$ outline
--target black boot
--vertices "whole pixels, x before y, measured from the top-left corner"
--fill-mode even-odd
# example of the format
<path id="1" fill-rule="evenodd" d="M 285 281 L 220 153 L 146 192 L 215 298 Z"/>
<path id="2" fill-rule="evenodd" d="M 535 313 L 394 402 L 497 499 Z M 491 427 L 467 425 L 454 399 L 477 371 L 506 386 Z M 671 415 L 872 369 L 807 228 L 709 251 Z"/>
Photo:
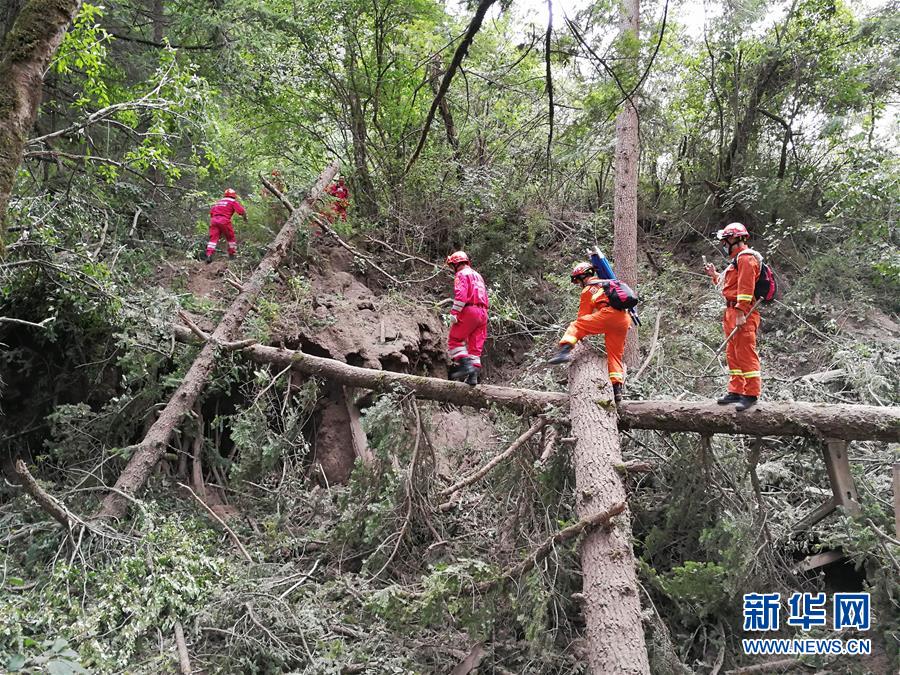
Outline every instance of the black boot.
<path id="1" fill-rule="evenodd" d="M 562 345 L 557 353 L 553 357 L 548 360 L 548 364 L 559 364 L 569 362 L 571 359 L 571 352 L 573 348 L 572 344 L 567 343 Z"/>
<path id="2" fill-rule="evenodd" d="M 210 264 L 212 262 L 213 256 L 211 255 L 207 255 L 206 254 L 205 259 L 206 264 Z"/>
<path id="3" fill-rule="evenodd" d="M 623 383 L 614 383 L 612 384 L 614 399 L 615 403 L 617 404 L 621 402 L 623 397 L 622 393 L 623 391 Z"/>
<path id="4" fill-rule="evenodd" d="M 449 377 L 451 380 L 463 382 L 468 380 L 468 379 L 475 369 L 471 358 L 466 357 L 457 362 L 457 367 L 449 373 Z"/>
<path id="5" fill-rule="evenodd" d="M 724 397 L 717 399 L 717 404 L 721 405 L 725 405 L 733 403 L 737 403 L 741 401 L 742 396 L 736 393 L 732 392 L 728 392 Z"/>
<path id="6" fill-rule="evenodd" d="M 480 368 L 473 367 L 472 371 L 467 377 L 465 381 L 468 385 L 472 386 L 476 386 L 479 382 L 480 376 Z"/>
<path id="7" fill-rule="evenodd" d="M 735 410 L 737 412 L 742 412 L 746 410 L 755 405 L 757 401 L 757 397 L 753 396 L 740 396 L 740 402 L 736 405 Z"/>

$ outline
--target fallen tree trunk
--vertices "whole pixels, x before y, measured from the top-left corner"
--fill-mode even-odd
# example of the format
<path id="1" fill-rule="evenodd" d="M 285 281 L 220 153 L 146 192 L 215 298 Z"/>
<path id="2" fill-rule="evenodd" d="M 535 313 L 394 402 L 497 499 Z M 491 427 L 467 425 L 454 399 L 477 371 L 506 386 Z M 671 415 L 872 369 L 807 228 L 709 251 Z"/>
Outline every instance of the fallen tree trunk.
<path id="1" fill-rule="evenodd" d="M 807 436 L 851 440 L 878 440 L 900 442 L 900 407 L 794 402 L 761 402 L 746 412 L 738 413 L 730 406 L 720 406 L 712 402 L 686 402 L 671 400 L 626 401 L 620 408 L 619 426 L 624 429 L 633 428 L 654 429 L 664 431 L 690 431 L 706 434 L 721 433 L 755 435 Z"/>
<path id="2" fill-rule="evenodd" d="M 855 440 L 877 440 L 900 442 L 900 407 L 795 402 L 777 403 L 761 402 L 746 412 L 738 413 L 730 406 L 719 406 L 713 401 L 648 400 L 644 401 L 625 401 L 618 406 L 620 429 L 648 429 L 672 432 L 694 432 L 706 435 L 718 433 L 764 436 L 800 436 Z M 490 385 L 470 386 L 456 382 L 401 373 L 356 367 L 334 360 L 257 344 L 239 348 L 253 361 L 283 366 L 291 365 L 295 371 L 309 375 L 316 375 L 347 385 L 376 391 L 405 390 L 422 398 L 478 408 L 499 405 L 524 413 L 538 414 L 552 407 L 568 407 L 568 396 L 560 392 L 548 392 Z M 173 326 L 176 339 L 192 343 L 197 339 L 188 328 Z"/>
<path id="3" fill-rule="evenodd" d="M 576 441 L 573 453 L 576 488 L 576 511 L 581 521 L 620 506 L 622 511 L 614 527 L 595 530 L 586 536 L 581 545 L 581 564 L 585 602 L 586 641 L 590 671 L 595 674 L 649 674 L 649 664 L 642 623 L 634 556 L 631 544 L 632 533 L 624 483 L 615 467 L 622 464 L 621 452 L 614 405 L 610 401 L 611 387 L 608 382 L 606 362 L 594 349 L 581 345 L 569 370 L 570 413 L 571 429 Z"/>
<path id="4" fill-rule="evenodd" d="M 202 348 L 182 382 L 143 439 L 134 449 L 132 457 L 114 485 L 117 490 L 128 494 L 136 493 L 144 484 L 164 452 L 172 435 L 186 413 L 193 408 L 215 366 L 218 344 L 235 340 L 243 323 L 253 306 L 270 274 L 278 267 L 284 258 L 299 226 L 313 213 L 317 201 L 338 170 L 338 164 L 334 163 L 323 171 L 302 205 L 289 217 L 252 275 L 243 285 L 243 289 L 226 312 L 209 341 Z M 125 515 L 127 500 L 117 492 L 110 492 L 104 500 L 96 516 L 107 518 L 117 518 Z"/>

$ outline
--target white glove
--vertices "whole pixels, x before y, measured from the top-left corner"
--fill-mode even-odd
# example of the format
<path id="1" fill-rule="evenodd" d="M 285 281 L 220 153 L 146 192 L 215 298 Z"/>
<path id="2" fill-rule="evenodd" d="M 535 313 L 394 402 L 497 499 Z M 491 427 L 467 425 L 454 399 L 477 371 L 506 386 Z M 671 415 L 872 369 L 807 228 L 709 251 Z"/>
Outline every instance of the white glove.
<path id="1" fill-rule="evenodd" d="M 451 326 L 457 323 L 458 323 L 458 316 L 454 314 L 450 314 L 450 324 Z"/>

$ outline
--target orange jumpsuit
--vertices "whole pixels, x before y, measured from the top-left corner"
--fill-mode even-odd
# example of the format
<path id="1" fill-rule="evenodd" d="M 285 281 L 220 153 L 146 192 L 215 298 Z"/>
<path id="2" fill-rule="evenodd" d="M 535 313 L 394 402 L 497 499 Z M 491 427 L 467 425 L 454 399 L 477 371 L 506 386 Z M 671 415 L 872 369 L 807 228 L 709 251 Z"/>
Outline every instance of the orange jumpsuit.
<path id="1" fill-rule="evenodd" d="M 743 242 L 735 247 L 732 263 L 727 266 L 723 273 L 715 275 L 714 282 L 717 286 L 721 285 L 721 291 L 727 303 L 723 322 L 723 326 L 726 337 L 734 330 L 739 315 L 747 315 L 754 304 L 754 288 L 760 272 L 760 261 Z M 746 321 L 729 341 L 726 348 L 726 359 L 728 364 L 730 377 L 728 391 L 740 395 L 758 397 L 761 391 L 760 361 L 756 346 L 757 334 L 760 322 L 759 312 L 754 309 L 747 317 Z M 743 255 L 738 255 L 743 251 L 749 251 Z"/>
<path id="2" fill-rule="evenodd" d="M 626 338 L 631 322 L 628 312 L 611 307 L 598 279 L 592 277 L 581 292 L 578 318 L 570 324 L 560 343 L 573 345 L 586 336 L 604 334 L 608 360 L 609 378 L 612 383 L 624 383 L 624 371 L 623 358 Z"/>

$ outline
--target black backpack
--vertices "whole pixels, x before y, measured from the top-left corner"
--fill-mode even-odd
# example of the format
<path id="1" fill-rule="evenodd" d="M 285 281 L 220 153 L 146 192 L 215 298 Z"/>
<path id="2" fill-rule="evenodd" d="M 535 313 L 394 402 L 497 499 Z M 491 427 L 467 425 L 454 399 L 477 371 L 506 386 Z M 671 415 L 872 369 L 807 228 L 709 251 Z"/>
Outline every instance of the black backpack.
<path id="1" fill-rule="evenodd" d="M 741 255 L 748 254 L 757 256 L 760 263 L 760 271 L 754 289 L 754 297 L 763 304 L 768 304 L 779 298 L 779 285 L 777 281 L 776 276 L 771 266 L 765 263 L 761 255 L 752 249 L 746 249 L 738 254 L 732 263 L 737 269 L 737 261 Z"/>

